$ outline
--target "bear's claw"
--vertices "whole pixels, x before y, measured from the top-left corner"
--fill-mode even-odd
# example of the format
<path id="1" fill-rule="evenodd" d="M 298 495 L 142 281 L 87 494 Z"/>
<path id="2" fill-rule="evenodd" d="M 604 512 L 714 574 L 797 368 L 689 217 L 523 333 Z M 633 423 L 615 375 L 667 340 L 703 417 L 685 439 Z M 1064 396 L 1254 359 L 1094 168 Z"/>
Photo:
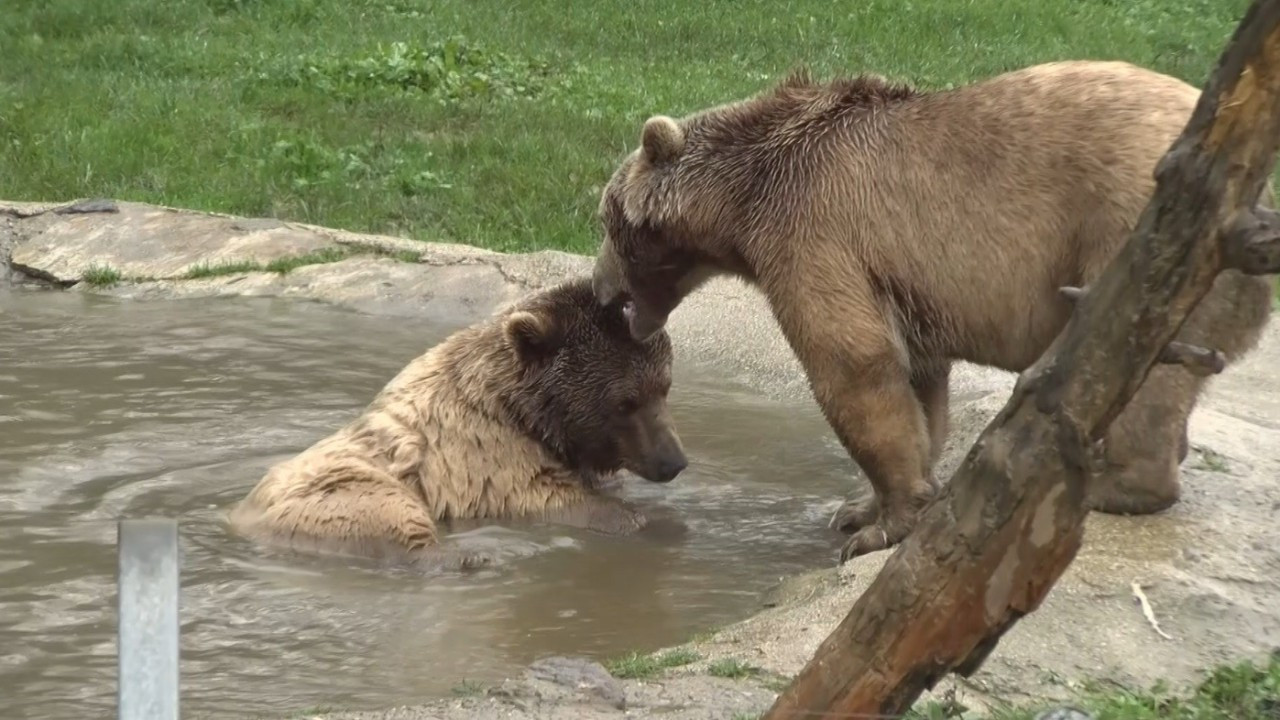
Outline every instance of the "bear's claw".
<path id="1" fill-rule="evenodd" d="M 886 549 L 891 546 L 889 535 L 880 525 L 871 525 L 855 533 L 845 544 L 841 551 L 840 560 L 841 565 L 854 558 L 859 556 Z"/>
<path id="2" fill-rule="evenodd" d="M 927 502 L 928 495 L 922 495 L 912 499 L 911 510 L 904 510 L 887 514 L 882 514 L 872 523 L 866 525 L 852 535 L 841 550 L 840 564 L 859 556 L 890 548 L 898 544 L 913 531 L 919 518 L 922 504 Z"/>
<path id="3" fill-rule="evenodd" d="M 493 557 L 486 553 L 468 553 L 460 557 L 458 564 L 459 570 L 473 570 L 489 566 L 493 563 Z"/>
<path id="4" fill-rule="evenodd" d="M 877 519 L 879 513 L 877 501 L 873 498 L 857 501 L 849 501 L 840 506 L 833 514 L 829 522 L 828 527 L 847 534 L 853 533 L 874 523 Z"/>

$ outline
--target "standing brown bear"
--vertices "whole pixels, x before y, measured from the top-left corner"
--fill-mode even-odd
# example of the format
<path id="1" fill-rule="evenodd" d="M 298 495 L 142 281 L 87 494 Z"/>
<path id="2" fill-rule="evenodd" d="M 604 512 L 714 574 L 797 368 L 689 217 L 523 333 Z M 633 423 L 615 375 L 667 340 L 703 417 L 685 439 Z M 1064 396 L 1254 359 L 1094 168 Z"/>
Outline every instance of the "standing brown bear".
<path id="1" fill-rule="evenodd" d="M 596 491 L 602 479 L 624 468 L 653 482 L 670 482 L 688 463 L 667 407 L 673 352 L 664 332 L 639 341 L 631 337 L 619 306 L 597 305 L 586 277 L 534 294 L 477 325 L 456 332 L 405 367 L 353 421 L 300 454 L 273 467 L 229 516 L 233 529 L 250 538 L 295 549 L 437 566 L 471 566 L 488 563 L 488 556 L 447 552 L 438 546 L 437 520 L 529 518 L 583 527 L 606 533 L 631 533 L 646 524 L 642 515 L 619 499 Z"/>
<path id="2" fill-rule="evenodd" d="M 938 492 L 933 470 L 947 433 L 949 370 L 955 359 L 1021 372 L 1046 350 L 1073 310 L 1058 288 L 1091 283 L 1126 241 L 1154 189 L 1154 169 L 1193 113 L 1200 91 L 1179 80 L 1121 62 L 1068 61 L 1031 66 L 953 90 L 925 93 L 869 76 L 818 84 L 799 73 L 755 98 L 706 110 L 679 120 L 657 115 L 644 123 L 640 147 L 624 160 L 604 190 L 600 209 L 605 235 L 595 266 L 594 289 L 600 303 L 631 298 L 630 331 L 639 339 L 658 331 L 681 300 L 712 276 L 726 274 L 749 280 L 765 294 L 782 331 L 806 372 L 812 392 L 839 439 L 870 480 L 876 497 L 867 504 L 847 503 L 832 520 L 851 536 L 841 560 L 895 545 L 913 529 L 920 508 Z M 1090 488 L 1090 507 L 1112 513 L 1151 513 L 1167 508 L 1179 498 L 1178 467 L 1187 454 L 1186 423 L 1205 381 L 1176 366 L 1156 367 L 1108 436 L 1108 468 Z M 1232 363 L 1256 345 L 1270 313 L 1271 291 L 1266 279 L 1226 271 L 1184 326 L 1180 340 L 1220 349 Z"/>

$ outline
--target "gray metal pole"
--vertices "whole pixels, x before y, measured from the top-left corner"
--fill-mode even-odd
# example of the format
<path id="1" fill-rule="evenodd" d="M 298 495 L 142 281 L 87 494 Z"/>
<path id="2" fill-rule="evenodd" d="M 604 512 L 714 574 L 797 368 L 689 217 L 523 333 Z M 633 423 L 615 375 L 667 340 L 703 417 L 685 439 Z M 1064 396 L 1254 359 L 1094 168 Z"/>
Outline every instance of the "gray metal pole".
<path id="1" fill-rule="evenodd" d="M 179 553 L 176 520 L 148 518 L 118 521 L 118 656 L 119 660 L 118 695 L 118 716 L 120 720 L 177 720 L 179 716 Z"/>

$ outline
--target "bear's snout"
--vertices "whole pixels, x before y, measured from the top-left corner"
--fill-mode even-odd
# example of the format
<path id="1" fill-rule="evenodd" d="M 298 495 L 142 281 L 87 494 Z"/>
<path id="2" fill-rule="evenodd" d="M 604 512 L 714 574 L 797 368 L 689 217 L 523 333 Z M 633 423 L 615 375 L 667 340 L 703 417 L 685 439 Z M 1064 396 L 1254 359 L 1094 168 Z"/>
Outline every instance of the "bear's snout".
<path id="1" fill-rule="evenodd" d="M 660 458 L 656 464 L 653 481 L 661 483 L 666 483 L 671 481 L 677 477 L 688 465 L 687 459 L 682 452 L 680 454 Z"/>
<path id="2" fill-rule="evenodd" d="M 650 409 L 649 413 L 641 413 L 631 437 L 624 455 L 628 459 L 623 462 L 628 470 L 649 482 L 666 483 L 671 481 L 687 468 L 688 462 L 684 449 L 665 404 L 660 402 L 657 407 Z"/>
<path id="3" fill-rule="evenodd" d="M 607 241 L 600 250 L 593 268 L 592 277 L 592 290 L 598 303 L 603 306 L 611 305 L 623 292 L 620 274 L 617 268 L 617 261 L 612 251 L 611 245 Z"/>
<path id="4" fill-rule="evenodd" d="M 642 473 L 645 479 L 658 483 L 667 483 L 676 478 L 689 464 L 681 442 L 673 429 L 667 424 L 658 435 L 658 439 L 647 459 L 646 466 L 646 472 Z M 669 423 L 670 418 L 663 418 Z"/>
<path id="5" fill-rule="evenodd" d="M 676 478 L 688 465 L 688 460 L 669 410 L 664 400 L 654 407 L 655 413 L 645 432 L 648 437 L 647 451 L 642 454 L 646 471 L 641 475 L 652 482 L 667 483 Z"/>
<path id="6" fill-rule="evenodd" d="M 628 324 L 629 331 L 633 339 L 638 342 L 646 342 L 654 335 L 665 328 L 667 315 L 656 312 L 652 309 L 633 300 L 628 302 L 627 308 L 623 311 Z"/>

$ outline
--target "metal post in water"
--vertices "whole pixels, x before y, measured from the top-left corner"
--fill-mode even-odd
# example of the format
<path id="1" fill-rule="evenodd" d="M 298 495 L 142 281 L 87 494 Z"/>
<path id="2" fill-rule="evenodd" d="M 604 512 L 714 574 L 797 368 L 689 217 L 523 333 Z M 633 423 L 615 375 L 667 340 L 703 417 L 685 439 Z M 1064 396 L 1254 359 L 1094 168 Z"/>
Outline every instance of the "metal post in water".
<path id="1" fill-rule="evenodd" d="M 118 521 L 118 716 L 120 720 L 177 720 L 179 716 L 179 555 L 176 520 L 161 518 Z"/>

